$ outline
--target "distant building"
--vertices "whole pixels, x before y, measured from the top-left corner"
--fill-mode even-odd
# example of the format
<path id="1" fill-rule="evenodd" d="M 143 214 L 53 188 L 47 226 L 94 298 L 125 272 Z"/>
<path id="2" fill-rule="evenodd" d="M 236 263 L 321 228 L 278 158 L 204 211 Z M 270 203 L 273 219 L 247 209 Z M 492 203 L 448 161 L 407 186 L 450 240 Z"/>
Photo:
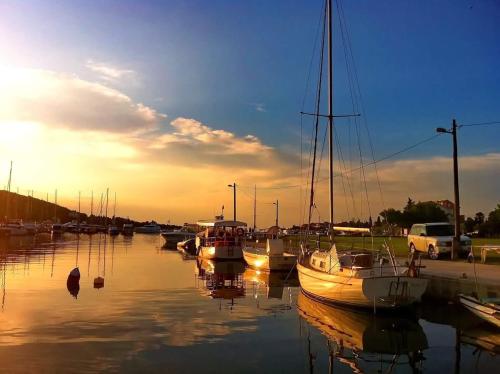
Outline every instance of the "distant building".
<path id="1" fill-rule="evenodd" d="M 448 217 L 449 222 L 453 222 L 454 220 L 454 213 L 455 205 L 452 201 L 448 200 L 437 200 L 439 201 L 435 201 L 435 202 L 445 213 Z"/>

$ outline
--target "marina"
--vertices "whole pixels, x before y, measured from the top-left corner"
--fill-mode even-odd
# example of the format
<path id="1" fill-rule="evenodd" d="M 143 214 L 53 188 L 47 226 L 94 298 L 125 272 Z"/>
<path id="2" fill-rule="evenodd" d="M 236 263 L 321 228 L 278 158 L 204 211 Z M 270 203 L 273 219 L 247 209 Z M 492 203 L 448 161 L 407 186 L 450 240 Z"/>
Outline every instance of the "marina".
<path id="1" fill-rule="evenodd" d="M 0 372 L 11 373 L 425 373 L 496 373 L 500 364 L 500 152 L 499 69 L 500 5 L 493 1 L 419 2 L 321 0 L 307 1 L 97 1 L 47 2 L 29 0 L 0 4 L 0 178 L 5 181 L 0 193 Z"/>
<path id="2" fill-rule="evenodd" d="M 397 373 L 418 370 L 426 372 L 452 372 L 459 364 L 461 372 L 492 372 L 499 362 L 499 333 L 458 305 L 422 302 L 412 314 L 378 315 L 320 304 L 301 293 L 296 276 L 284 281 L 286 274 L 263 273 L 247 267 L 241 262 L 199 263 L 196 259 L 185 260 L 179 253 L 162 249 L 161 237 L 142 234 L 130 238 L 121 236 L 112 237 L 65 234 L 55 241 L 39 235 L 33 240 L 12 239 L 9 243 L 1 242 L 2 311 L 0 315 L 3 331 L 0 341 L 0 357 L 17 358 L 4 361 L 3 369 L 9 372 L 26 371 L 60 371 L 77 362 L 79 371 L 161 371 L 165 364 L 177 372 L 278 372 L 282 371 L 307 372 L 349 371 L 353 369 L 370 372 L 382 369 Z M 68 275 L 76 265 L 80 273 L 78 291 L 67 289 Z M 93 287 L 96 276 L 106 280 L 102 287 Z M 28 306 L 22 302 L 28 296 L 31 301 Z M 229 360 L 232 364 L 220 366 L 220 362 Z"/>

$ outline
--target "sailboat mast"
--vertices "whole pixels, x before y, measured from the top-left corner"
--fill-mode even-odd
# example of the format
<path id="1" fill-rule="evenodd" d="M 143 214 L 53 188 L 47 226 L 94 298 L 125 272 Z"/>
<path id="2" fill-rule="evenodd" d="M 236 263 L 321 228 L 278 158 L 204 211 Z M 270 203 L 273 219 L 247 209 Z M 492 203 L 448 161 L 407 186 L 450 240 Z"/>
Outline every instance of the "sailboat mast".
<path id="1" fill-rule="evenodd" d="M 256 190 L 256 184 L 254 187 L 254 198 L 253 221 L 253 228 L 255 234 L 256 226 Z"/>
<path id="2" fill-rule="evenodd" d="M 330 210 L 329 235 L 331 240 L 333 240 L 333 218 L 334 220 L 333 211 L 333 54 L 332 41 L 333 37 L 332 32 L 333 27 L 332 22 L 332 0 L 327 0 L 328 36 L 328 118 L 329 152 L 329 190 Z"/>

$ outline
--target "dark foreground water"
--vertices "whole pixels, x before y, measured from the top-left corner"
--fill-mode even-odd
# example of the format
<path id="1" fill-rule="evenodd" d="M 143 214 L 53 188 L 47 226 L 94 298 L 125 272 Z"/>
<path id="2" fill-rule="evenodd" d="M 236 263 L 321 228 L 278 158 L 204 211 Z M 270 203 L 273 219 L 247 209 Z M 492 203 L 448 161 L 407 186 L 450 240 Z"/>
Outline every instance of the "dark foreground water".
<path id="1" fill-rule="evenodd" d="M 87 372 L 253 373 L 308 372 L 325 373 L 375 372 L 498 373 L 500 332 L 480 322 L 458 307 L 425 303 L 412 315 L 394 317 L 370 315 L 322 305 L 302 295 L 295 279 L 290 279 L 289 286 L 283 286 L 282 275 L 260 274 L 244 267 L 242 263 L 212 263 L 183 258 L 178 252 L 162 249 L 162 239 L 158 236 L 136 235 L 132 238 L 81 235 L 79 241 L 75 235 L 67 235 L 53 242 L 48 235 L 32 238 L 0 240 L 0 269 L 2 309 L 0 315 L 0 371 L 48 373 Z M 78 288 L 67 288 L 67 275 L 77 265 L 82 273 Z M 104 288 L 94 288 L 93 280 L 99 276 L 104 278 Z"/>

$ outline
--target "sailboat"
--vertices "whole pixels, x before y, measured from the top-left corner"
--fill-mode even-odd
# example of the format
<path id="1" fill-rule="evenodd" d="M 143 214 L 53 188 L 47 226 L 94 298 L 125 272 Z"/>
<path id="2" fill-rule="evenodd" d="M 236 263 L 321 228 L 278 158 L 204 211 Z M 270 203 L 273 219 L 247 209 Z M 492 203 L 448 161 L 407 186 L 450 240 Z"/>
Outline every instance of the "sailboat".
<path id="1" fill-rule="evenodd" d="M 409 275 L 417 275 L 418 271 L 403 271 L 397 265 L 393 254 L 388 250 L 392 266 L 383 266 L 383 262 L 376 264 L 373 252 L 362 250 L 351 251 L 342 253 L 338 252 L 334 239 L 333 214 L 334 209 L 333 188 L 333 118 L 337 116 L 333 115 L 333 84 L 332 39 L 332 0 L 326 0 L 325 13 L 325 21 L 328 31 L 328 115 L 322 115 L 318 113 L 312 114 L 316 117 L 328 117 L 329 159 L 329 197 L 330 209 L 329 232 L 330 241 L 329 250 L 325 251 L 318 249 L 312 252 L 303 247 L 302 255 L 297 265 L 299 281 L 302 289 L 308 295 L 327 303 L 337 303 L 355 307 L 392 309 L 407 306 L 419 301 L 427 286 L 427 280 Z M 314 166 L 313 162 L 310 213 L 313 206 Z M 316 109 L 319 113 L 319 99 Z M 354 227 L 350 231 L 357 231 Z"/>

